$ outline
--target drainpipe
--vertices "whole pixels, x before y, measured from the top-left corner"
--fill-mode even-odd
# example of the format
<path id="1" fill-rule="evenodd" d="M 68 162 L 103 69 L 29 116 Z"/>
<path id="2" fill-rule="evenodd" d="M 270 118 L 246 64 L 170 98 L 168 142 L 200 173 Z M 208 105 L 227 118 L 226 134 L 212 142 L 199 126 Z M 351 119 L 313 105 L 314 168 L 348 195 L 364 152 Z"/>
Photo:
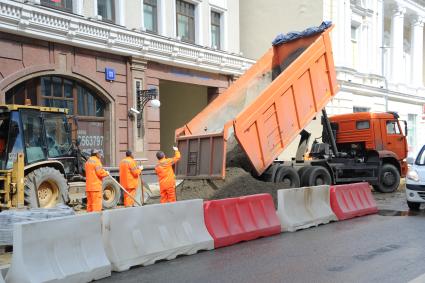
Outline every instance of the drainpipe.
<path id="1" fill-rule="evenodd" d="M 384 43 L 384 33 L 385 27 L 384 29 L 385 24 L 384 7 L 384 1 L 382 1 L 382 6 L 381 10 L 382 16 L 382 28 L 381 45 L 382 43 L 381 50 L 381 74 L 384 79 L 384 85 L 385 91 L 384 95 L 385 105 L 385 110 L 387 113 L 388 109 L 388 82 L 387 78 L 384 74 L 384 49 L 388 48 L 392 48 L 391 47 L 385 46 Z"/>

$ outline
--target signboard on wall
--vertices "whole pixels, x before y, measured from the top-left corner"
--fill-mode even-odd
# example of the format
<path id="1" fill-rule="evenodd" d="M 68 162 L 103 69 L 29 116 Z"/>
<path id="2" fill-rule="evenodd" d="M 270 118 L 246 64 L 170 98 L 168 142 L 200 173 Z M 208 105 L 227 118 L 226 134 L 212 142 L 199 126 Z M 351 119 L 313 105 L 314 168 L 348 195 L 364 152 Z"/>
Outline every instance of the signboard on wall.
<path id="1" fill-rule="evenodd" d="M 92 121 L 84 121 L 80 120 L 78 124 L 78 129 L 77 136 L 81 139 L 79 147 L 81 151 L 90 155 L 92 149 L 98 149 L 104 156 L 104 146 L 105 142 L 104 135 L 104 122 Z"/>

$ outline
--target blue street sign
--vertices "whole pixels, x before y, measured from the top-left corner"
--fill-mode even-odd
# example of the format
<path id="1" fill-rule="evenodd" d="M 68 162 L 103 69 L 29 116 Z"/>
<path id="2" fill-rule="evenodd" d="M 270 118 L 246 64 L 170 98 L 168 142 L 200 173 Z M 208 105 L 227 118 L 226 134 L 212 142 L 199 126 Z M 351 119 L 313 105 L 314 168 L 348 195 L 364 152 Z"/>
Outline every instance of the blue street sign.
<path id="1" fill-rule="evenodd" d="M 108 81 L 114 81 L 115 79 L 115 74 L 116 74 L 114 69 L 112 68 L 105 68 L 105 79 Z"/>

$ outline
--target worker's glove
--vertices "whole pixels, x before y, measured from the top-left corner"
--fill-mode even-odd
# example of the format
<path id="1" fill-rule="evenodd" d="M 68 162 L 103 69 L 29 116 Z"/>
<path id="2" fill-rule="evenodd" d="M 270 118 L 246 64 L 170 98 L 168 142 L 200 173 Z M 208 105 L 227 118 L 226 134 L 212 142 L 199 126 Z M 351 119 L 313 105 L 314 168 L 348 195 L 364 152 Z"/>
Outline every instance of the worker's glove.
<path id="1" fill-rule="evenodd" d="M 141 170 L 145 169 L 144 168 L 143 165 L 140 165 L 139 168 Z"/>
<path id="2" fill-rule="evenodd" d="M 110 172 L 108 171 L 104 171 L 108 174 L 106 175 L 110 175 Z"/>
<path id="3" fill-rule="evenodd" d="M 176 151 L 178 151 L 178 148 L 175 146 L 173 146 L 173 150 Z"/>

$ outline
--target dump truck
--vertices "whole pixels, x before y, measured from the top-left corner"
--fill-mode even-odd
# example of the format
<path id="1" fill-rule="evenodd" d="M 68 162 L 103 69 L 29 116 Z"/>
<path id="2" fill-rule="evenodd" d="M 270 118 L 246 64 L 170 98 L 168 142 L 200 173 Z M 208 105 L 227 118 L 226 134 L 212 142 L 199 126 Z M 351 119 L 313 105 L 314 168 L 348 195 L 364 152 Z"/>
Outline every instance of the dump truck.
<path id="1" fill-rule="evenodd" d="M 298 37 L 291 34 L 292 38 L 272 47 L 249 69 L 222 94 L 213 101 L 184 126 L 176 130 L 176 141 L 182 153 L 182 157 L 176 168 L 177 177 L 185 179 L 200 179 L 225 178 L 225 166 L 237 166 L 242 167 L 264 181 L 284 182 L 293 187 L 366 181 L 382 192 L 391 192 L 398 188 L 400 176 L 406 175 L 407 166 L 405 160 L 407 153 L 406 136 L 402 133 L 398 115 L 394 113 L 355 113 L 335 116 L 328 118 L 325 107 L 338 91 L 330 37 L 331 25 L 323 25 L 318 29 L 309 29 Z M 308 142 L 311 135 L 304 128 L 321 113 L 323 129 L 322 141 L 316 140 L 308 153 Z M 299 134 L 300 139 L 296 156 L 287 162 L 276 159 Z"/>

